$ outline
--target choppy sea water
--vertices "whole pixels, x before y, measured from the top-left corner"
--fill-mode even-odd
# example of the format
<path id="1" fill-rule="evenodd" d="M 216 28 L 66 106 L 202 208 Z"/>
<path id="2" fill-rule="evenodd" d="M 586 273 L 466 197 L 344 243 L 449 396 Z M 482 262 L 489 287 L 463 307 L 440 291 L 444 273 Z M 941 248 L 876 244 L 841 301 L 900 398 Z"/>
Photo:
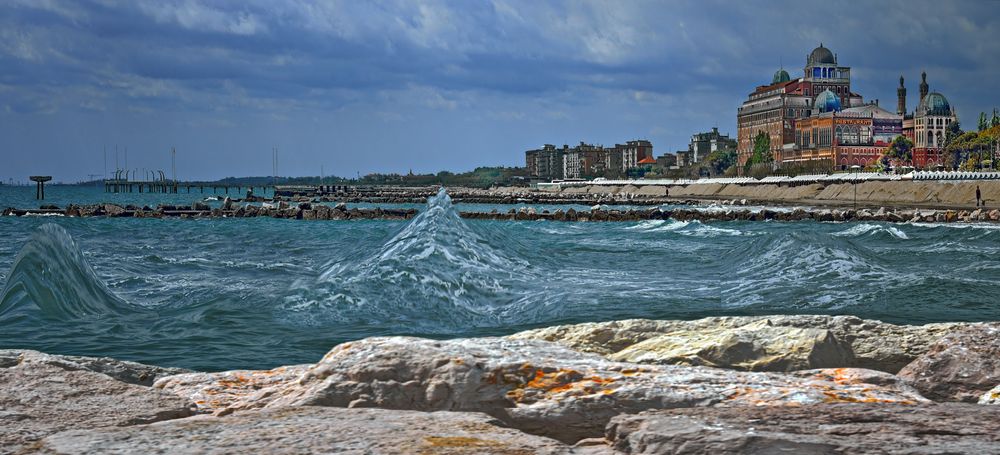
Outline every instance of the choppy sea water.
<path id="1" fill-rule="evenodd" d="M 506 334 L 531 327 L 630 318 L 693 318 L 715 315 L 794 314 L 799 313 L 848 314 L 900 323 L 999 320 L 1000 312 L 996 291 L 1000 276 L 1000 225 L 975 225 L 784 222 L 688 222 L 586 223 L 470 221 L 461 220 L 444 192 L 420 207 L 421 214 L 411 221 L 301 221 L 264 218 L 204 220 L 36 217 L 0 217 L 0 347 L 32 348 L 51 353 L 104 356 L 203 370 L 258 368 L 315 361 L 338 342 L 376 335 L 413 335 L 443 338 Z M 65 188 L 47 202 L 189 203 L 201 195 L 107 195 L 95 189 Z M 33 189 L 0 187 L 0 206 L 34 207 Z"/>

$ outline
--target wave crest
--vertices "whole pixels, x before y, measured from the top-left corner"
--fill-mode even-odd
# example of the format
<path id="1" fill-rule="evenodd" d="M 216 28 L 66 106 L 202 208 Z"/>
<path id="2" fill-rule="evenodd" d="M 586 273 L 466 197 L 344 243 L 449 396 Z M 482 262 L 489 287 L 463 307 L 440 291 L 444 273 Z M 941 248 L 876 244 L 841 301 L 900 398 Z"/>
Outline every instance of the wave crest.
<path id="1" fill-rule="evenodd" d="M 862 223 L 853 226 L 845 230 L 831 234 L 840 237 L 858 237 L 866 235 L 874 235 L 872 236 L 887 234 L 893 237 L 903 240 L 909 239 L 905 232 L 894 226 L 890 226 Z"/>
<path id="2" fill-rule="evenodd" d="M 15 259 L 5 287 L 0 297 L 0 319 L 15 315 L 37 311 L 44 317 L 67 320 L 119 312 L 132 307 L 109 290 L 87 262 L 73 238 L 60 226 L 46 223 L 37 229 Z"/>
<path id="3" fill-rule="evenodd" d="M 443 332 L 469 325 L 494 325 L 517 313 L 514 309 L 524 298 L 514 290 L 525 288 L 514 284 L 522 281 L 528 273 L 528 265 L 525 261 L 507 257 L 463 221 L 453 207 L 448 193 L 442 188 L 437 195 L 428 199 L 427 209 L 423 211 L 374 253 L 356 262 L 346 261 L 330 265 L 313 283 L 299 282 L 292 286 L 299 291 L 292 299 L 292 308 L 317 316 L 313 309 L 324 308 L 321 317 L 332 317 L 338 321 L 371 324 L 407 322 L 415 329 L 436 332 Z"/>

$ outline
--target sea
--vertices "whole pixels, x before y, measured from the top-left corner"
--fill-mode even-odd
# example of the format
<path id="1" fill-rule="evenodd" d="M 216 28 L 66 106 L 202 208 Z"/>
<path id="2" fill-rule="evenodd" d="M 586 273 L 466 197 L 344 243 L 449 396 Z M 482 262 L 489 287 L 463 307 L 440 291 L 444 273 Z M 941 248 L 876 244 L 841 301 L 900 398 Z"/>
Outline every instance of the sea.
<path id="1" fill-rule="evenodd" d="M 263 218 L 191 219 L 75 218 L 56 216 L 0 217 L 0 348 L 28 348 L 54 354 L 101 356 L 206 371 L 271 368 L 280 365 L 315 362 L 337 343 L 373 336 L 404 335 L 437 338 L 500 336 L 535 327 L 633 318 L 684 319 L 725 315 L 813 314 L 853 315 L 904 324 L 1000 320 L 1000 226 L 988 224 L 890 224 L 880 223 L 640 221 L 636 222 L 475 221 L 459 219 L 458 210 L 507 210 L 527 205 L 454 205 L 445 188 L 425 204 L 384 204 L 383 207 L 416 207 L 420 213 L 412 220 L 309 221 Z M 177 194 L 109 194 L 94 186 L 47 186 L 45 204 L 58 205 L 105 202 L 136 205 L 218 203 L 223 194 L 193 192 Z M 37 208 L 34 187 L 0 186 L 0 207 Z"/>

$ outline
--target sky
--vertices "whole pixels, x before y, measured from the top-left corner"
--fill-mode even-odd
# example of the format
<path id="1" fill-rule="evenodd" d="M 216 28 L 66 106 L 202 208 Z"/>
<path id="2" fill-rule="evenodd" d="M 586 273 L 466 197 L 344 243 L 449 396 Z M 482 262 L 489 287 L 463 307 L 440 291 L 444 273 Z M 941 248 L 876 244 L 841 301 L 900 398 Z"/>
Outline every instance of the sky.
<path id="1" fill-rule="evenodd" d="M 898 77 L 906 77 L 909 110 L 917 105 L 920 71 L 927 71 L 931 90 L 943 93 L 957 109 L 963 128 L 974 128 L 979 114 L 1000 104 L 1000 1 L 774 1 L 402 0 L 397 1 L 171 0 L 6 0 L 0 3 L 0 178 L 5 182 L 43 173 L 65 183 L 105 175 L 117 166 L 137 169 L 171 169 L 170 149 L 175 149 L 177 179 L 190 180 L 272 174 L 272 150 L 278 148 L 278 176 L 464 171 L 480 166 L 524 166 L 524 151 L 546 144 L 612 144 L 634 139 L 650 139 L 657 155 L 686 148 L 690 135 L 716 126 L 735 137 L 736 110 L 756 86 L 766 84 L 781 65 L 794 77 L 801 76 L 807 54 L 821 42 L 837 54 L 840 64 L 852 67 L 852 90 L 894 112 Z"/>

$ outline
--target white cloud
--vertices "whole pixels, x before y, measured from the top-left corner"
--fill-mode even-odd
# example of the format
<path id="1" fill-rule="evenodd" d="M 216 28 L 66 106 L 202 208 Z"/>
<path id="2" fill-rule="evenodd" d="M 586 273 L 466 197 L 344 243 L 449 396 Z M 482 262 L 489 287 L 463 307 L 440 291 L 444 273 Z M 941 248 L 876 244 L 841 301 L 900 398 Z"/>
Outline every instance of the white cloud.
<path id="1" fill-rule="evenodd" d="M 138 9 L 160 23 L 176 24 L 189 30 L 226 33 L 237 35 L 252 35 L 267 32 L 267 27 L 257 16 L 246 11 L 229 11 L 213 8 L 201 2 L 193 0 L 142 2 L 138 4 Z"/>

